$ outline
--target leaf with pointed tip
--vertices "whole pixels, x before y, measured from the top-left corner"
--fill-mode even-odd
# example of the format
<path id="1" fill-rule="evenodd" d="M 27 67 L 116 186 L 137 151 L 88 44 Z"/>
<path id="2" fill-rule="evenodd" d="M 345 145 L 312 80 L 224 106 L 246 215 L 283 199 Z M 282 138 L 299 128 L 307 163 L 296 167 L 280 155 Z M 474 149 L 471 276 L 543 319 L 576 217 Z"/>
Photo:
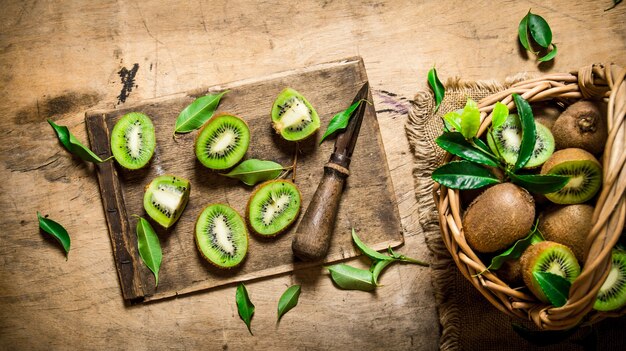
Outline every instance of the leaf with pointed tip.
<path id="1" fill-rule="evenodd" d="M 452 111 L 447 113 L 443 116 L 444 122 L 444 126 L 447 131 L 456 131 L 460 133 L 461 129 L 461 114 L 456 111 Z M 453 130 L 451 129 L 449 128 L 453 128 Z"/>
<path id="2" fill-rule="evenodd" d="M 369 270 L 373 273 L 372 274 L 373 281 L 376 286 L 378 286 L 378 277 L 387 266 L 397 261 L 396 259 L 392 258 L 389 260 L 380 260 L 373 262 Z"/>
<path id="3" fill-rule="evenodd" d="M 277 321 L 280 321 L 281 317 L 287 312 L 293 308 L 297 305 L 301 290 L 301 285 L 293 285 L 288 288 L 282 295 L 279 300 L 278 305 L 278 314 Z"/>
<path id="4" fill-rule="evenodd" d="M 162 260 L 162 252 L 159 239 L 156 233 L 148 221 L 139 216 L 136 229 L 138 248 L 140 256 L 145 265 L 151 270 L 155 278 L 155 287 L 158 286 L 159 276 L 159 271 Z"/>
<path id="5" fill-rule="evenodd" d="M 556 56 L 557 52 L 557 46 L 554 44 L 552 44 L 552 50 L 544 56 L 538 59 L 538 61 L 543 62 L 545 62 L 551 60 Z"/>
<path id="6" fill-rule="evenodd" d="M 523 97 L 518 94 L 512 94 L 520 120 L 522 131 L 522 138 L 517 159 L 514 168 L 515 172 L 525 166 L 531 157 L 533 153 L 536 141 L 536 126 L 530 104 Z"/>
<path id="7" fill-rule="evenodd" d="M 492 114 L 492 121 L 491 128 L 496 129 L 502 125 L 505 121 L 509 114 L 508 106 L 498 101 L 494 106 L 494 108 Z"/>
<path id="8" fill-rule="evenodd" d="M 243 283 L 239 283 L 237 287 L 236 294 L 236 303 L 238 311 L 240 317 L 245 323 L 251 335 L 253 335 L 250 325 L 252 316 L 253 316 L 255 310 L 255 306 L 250 300 L 246 287 Z"/>
<path id="9" fill-rule="evenodd" d="M 350 106 L 345 110 L 338 113 L 331 119 L 329 123 L 326 131 L 320 140 L 320 144 L 329 136 L 338 131 L 342 130 L 346 128 L 353 113 L 358 107 L 362 102 L 369 102 L 366 100 L 359 100 Z"/>
<path id="10" fill-rule="evenodd" d="M 435 103 L 436 103 L 434 112 L 436 113 L 445 95 L 445 89 L 438 77 L 435 67 L 434 67 L 429 70 L 427 78 L 428 82 L 430 86 L 433 91 L 435 99 Z"/>
<path id="11" fill-rule="evenodd" d="M 341 288 L 347 290 L 354 290 L 371 291 L 377 287 L 373 282 L 372 272 L 368 270 L 356 268 L 342 263 L 327 267 L 326 268 L 330 271 L 332 280 Z"/>
<path id="12" fill-rule="evenodd" d="M 465 106 L 461 115 L 461 132 L 464 137 L 469 140 L 475 137 L 479 129 L 480 125 L 480 113 L 476 103 L 471 99 L 468 98 L 467 102 Z"/>
<path id="13" fill-rule="evenodd" d="M 196 99 L 181 111 L 175 123 L 175 133 L 187 133 L 195 130 L 202 126 L 207 121 L 211 118 L 216 110 L 223 95 L 229 91 L 224 91 L 217 94 L 209 94 Z"/>
<path id="14" fill-rule="evenodd" d="M 565 175 L 547 174 L 529 174 L 519 175 L 512 172 L 507 173 L 511 179 L 511 182 L 521 186 L 530 191 L 535 193 L 544 194 L 555 192 L 563 188 L 569 181 L 570 177 Z"/>
<path id="15" fill-rule="evenodd" d="M 244 184 L 252 186 L 260 182 L 275 179 L 280 176 L 280 175 L 285 168 L 276 162 L 264 160 L 253 159 L 249 159 L 244 161 L 228 173 L 220 173 L 224 176 L 241 180 Z"/>
<path id="16" fill-rule="evenodd" d="M 368 257 L 372 260 L 393 260 L 393 258 L 378 252 L 369 247 L 360 240 L 355 231 L 353 227 L 352 229 L 352 236 L 353 240 L 359 249 L 361 251 Z"/>
<path id="17" fill-rule="evenodd" d="M 534 41 L 542 47 L 547 48 L 552 41 L 552 33 L 550 27 L 545 19 L 539 15 L 533 14 L 529 10 L 528 17 L 528 27 L 531 35 Z"/>
<path id="18" fill-rule="evenodd" d="M 43 217 L 38 211 L 37 213 L 39 224 L 40 229 L 54 237 L 62 246 L 67 256 L 70 250 L 71 240 L 69 235 L 66 229 L 60 224 L 50 219 Z"/>
<path id="19" fill-rule="evenodd" d="M 518 28 L 518 35 L 520 42 L 524 48 L 528 51 L 532 51 L 531 48 L 528 35 L 528 19 L 530 14 L 530 10 L 527 15 L 523 17 L 523 18 L 520 22 Z"/>
<path id="20" fill-rule="evenodd" d="M 515 242 L 511 247 L 502 253 L 492 258 L 490 265 L 487 268 L 487 270 L 496 270 L 500 268 L 505 261 L 510 260 L 514 260 L 520 258 L 522 254 L 528 247 L 537 243 L 544 240 L 540 232 L 534 229 L 528 236 Z"/>
<path id="21" fill-rule="evenodd" d="M 432 173 L 431 178 L 435 181 L 449 188 L 462 190 L 477 189 L 492 184 L 500 183 L 500 180 L 488 170 L 474 163 L 463 160 L 461 161 L 453 161 L 443 165 L 438 168 Z"/>
<path id="22" fill-rule="evenodd" d="M 533 276 L 537 281 L 541 289 L 552 304 L 557 307 L 563 306 L 567 301 L 571 284 L 568 280 L 559 275 L 547 272 L 533 272 Z"/>
<path id="23" fill-rule="evenodd" d="M 69 130 L 66 126 L 62 126 L 55 124 L 52 120 L 48 119 L 48 122 L 52 127 L 56 133 L 59 140 L 66 150 L 82 159 L 83 160 L 94 163 L 101 163 L 110 160 L 113 156 L 103 160 L 98 156 L 92 152 L 89 148 L 85 147 Z"/>
<path id="24" fill-rule="evenodd" d="M 490 166 L 497 167 L 499 164 L 497 160 L 489 154 L 468 142 L 462 134 L 458 132 L 445 132 L 435 140 L 435 141 L 441 148 L 450 153 L 469 161 Z"/>

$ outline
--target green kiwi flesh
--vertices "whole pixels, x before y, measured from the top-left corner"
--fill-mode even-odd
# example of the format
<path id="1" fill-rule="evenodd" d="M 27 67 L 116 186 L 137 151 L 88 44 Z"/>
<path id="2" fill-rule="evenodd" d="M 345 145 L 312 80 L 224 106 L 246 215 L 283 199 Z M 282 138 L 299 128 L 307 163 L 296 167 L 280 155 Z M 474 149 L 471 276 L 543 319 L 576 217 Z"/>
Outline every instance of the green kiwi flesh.
<path id="1" fill-rule="evenodd" d="M 286 230 L 295 220 L 299 214 L 301 206 L 301 194 L 295 184 L 287 180 L 275 180 L 265 182 L 258 187 L 251 196 L 247 204 L 246 215 L 247 220 L 253 232 L 262 236 L 274 236 Z"/>
<path id="2" fill-rule="evenodd" d="M 522 267 L 522 274 L 524 282 L 534 295 L 540 300 L 544 302 L 550 302 L 533 274 L 535 272 L 546 272 L 558 275 L 572 282 L 580 275 L 580 267 L 572 251 L 564 245 L 549 241 L 542 241 L 527 248 L 522 255 L 520 259 Z"/>
<path id="3" fill-rule="evenodd" d="M 245 223 L 241 216 L 233 209 L 229 206 L 222 204 L 210 204 L 201 213 L 196 221 L 195 230 L 195 240 L 197 248 L 203 257 L 210 263 L 219 268 L 232 268 L 238 266 L 246 256 L 248 248 L 248 234 Z"/>
<path id="4" fill-rule="evenodd" d="M 196 138 L 195 147 L 196 157 L 205 167 L 216 170 L 228 169 L 238 163 L 243 157 L 247 151 L 250 141 L 250 132 L 248 126 L 245 121 L 236 116 L 227 114 L 220 114 L 210 119 L 203 127 Z"/>
<path id="5" fill-rule="evenodd" d="M 272 107 L 271 114 L 274 129 L 285 139 L 291 141 L 297 141 L 305 139 L 310 136 L 318 130 L 320 126 L 320 120 L 318 114 L 305 97 L 292 88 L 285 88 L 277 97 Z"/>
<path id="6" fill-rule="evenodd" d="M 180 217 L 188 202 L 190 191 L 190 182 L 186 179 L 171 175 L 165 175 L 154 178 L 146 187 L 144 195 L 143 204 L 145 211 L 153 220 L 166 229 L 172 226 Z"/>
<path id="7" fill-rule="evenodd" d="M 488 144 L 490 148 L 496 155 L 501 155 L 507 164 L 515 164 L 518 156 L 522 138 L 521 122 L 517 114 L 510 114 L 502 125 L 492 131 L 493 137 L 487 137 Z M 553 154 L 555 145 L 553 136 L 549 129 L 540 123 L 535 123 L 536 127 L 536 140 L 532 155 L 524 168 L 536 168 L 545 162 Z"/>
<path id="8" fill-rule="evenodd" d="M 147 115 L 136 112 L 131 112 L 122 116 L 114 126 L 111 133 L 111 151 L 118 164 L 127 169 L 132 170 L 136 170 L 146 166 L 152 157 L 156 146 L 155 129 L 153 123 Z"/>
<path id="9" fill-rule="evenodd" d="M 612 252 L 611 267 L 608 275 L 601 287 L 599 291 L 593 308 L 600 311 L 609 311 L 618 309 L 625 305 L 626 305 L 626 252 L 614 249 Z"/>
<path id="10" fill-rule="evenodd" d="M 602 181 L 602 169 L 600 164 L 595 157 L 586 151 L 575 148 L 571 148 L 556 151 L 542 167 L 541 174 L 552 174 L 569 176 L 570 180 L 563 188 L 556 192 L 545 194 L 546 198 L 555 203 L 560 204 L 571 204 L 582 203 L 588 201 L 598 192 L 601 187 Z"/>

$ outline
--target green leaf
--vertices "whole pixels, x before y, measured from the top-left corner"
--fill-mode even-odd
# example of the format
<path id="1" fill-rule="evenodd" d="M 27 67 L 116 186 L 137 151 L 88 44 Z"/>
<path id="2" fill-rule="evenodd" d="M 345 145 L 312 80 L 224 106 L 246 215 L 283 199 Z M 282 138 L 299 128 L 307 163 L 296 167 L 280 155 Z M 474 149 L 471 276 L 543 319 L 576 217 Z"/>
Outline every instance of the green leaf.
<path id="1" fill-rule="evenodd" d="M 428 71 L 428 82 L 434 94 L 436 104 L 434 112 L 436 113 L 445 95 L 445 89 L 438 77 L 435 67 L 434 67 Z"/>
<path id="2" fill-rule="evenodd" d="M 197 129 L 203 125 L 207 121 L 211 118 L 216 110 L 223 95 L 229 91 L 225 91 L 218 94 L 209 94 L 196 99 L 189 105 L 183 109 L 177 118 L 175 125 L 175 133 L 187 133 Z"/>
<path id="3" fill-rule="evenodd" d="M 103 160 L 89 149 L 82 144 L 75 136 L 71 134 L 69 130 L 66 126 L 62 126 L 55 124 L 52 120 L 48 119 L 48 122 L 52 127 L 56 133 L 59 140 L 66 150 L 82 159 L 83 160 L 94 163 L 101 163 L 110 160 L 112 156 L 104 160 Z"/>
<path id="4" fill-rule="evenodd" d="M 250 325 L 252 316 L 253 316 L 255 310 L 255 306 L 250 300 L 246 287 L 243 283 L 239 283 L 237 287 L 236 294 L 236 303 L 238 311 L 240 317 L 245 323 L 251 335 L 253 335 Z"/>
<path id="5" fill-rule="evenodd" d="M 376 286 L 373 281 L 372 271 L 356 268 L 342 263 L 331 266 L 326 267 L 330 272 L 332 280 L 341 288 L 347 290 L 355 290 L 370 291 L 374 290 Z"/>
<path id="6" fill-rule="evenodd" d="M 568 182 L 570 178 L 569 176 L 548 174 L 544 175 L 536 174 L 520 175 L 510 172 L 508 174 L 512 182 L 519 185 L 532 192 L 541 194 L 545 194 L 555 192 L 564 187 Z"/>
<path id="7" fill-rule="evenodd" d="M 509 114 L 508 106 L 498 101 L 495 105 L 492 114 L 492 119 L 491 128 L 495 129 L 501 126 L 505 121 Z"/>
<path id="8" fill-rule="evenodd" d="M 466 190 L 471 189 L 477 189 L 492 184 L 500 183 L 500 180 L 488 170 L 480 166 L 468 161 L 453 161 L 441 166 L 434 171 L 431 176 L 433 180 L 449 188 L 454 189 Z"/>
<path id="9" fill-rule="evenodd" d="M 279 321 L 283 315 L 297 305 L 299 297 L 301 290 L 301 285 L 293 285 L 288 288 L 282 295 L 279 300 L 278 305 L 278 315 L 277 320 Z"/>
<path id="10" fill-rule="evenodd" d="M 326 131 L 320 140 L 320 144 L 329 136 L 337 131 L 342 130 L 346 128 L 349 122 L 349 120 L 353 113 L 363 101 L 368 102 L 365 100 L 359 100 L 353 104 L 345 110 L 338 113 L 331 119 L 329 123 Z"/>
<path id="11" fill-rule="evenodd" d="M 490 155 L 486 153 L 482 150 L 474 146 L 469 142 L 465 138 L 461 133 L 455 132 L 445 132 L 434 141 L 443 149 L 448 152 L 469 161 L 490 166 L 497 167 L 498 165 L 498 161 Z M 478 138 L 473 140 L 479 140 Z"/>
<path id="12" fill-rule="evenodd" d="M 522 138 L 517 160 L 513 169 L 516 171 L 522 168 L 528 161 L 531 157 L 534 150 L 536 139 L 536 127 L 531 107 L 527 101 L 519 95 L 514 93 L 512 94 L 517 110 L 519 116 L 522 129 Z"/>
<path id="13" fill-rule="evenodd" d="M 531 35 L 534 41 L 542 47 L 547 48 L 551 44 L 552 40 L 552 33 L 550 27 L 543 17 L 533 14 L 529 11 L 528 15 L 528 27 Z"/>
<path id="14" fill-rule="evenodd" d="M 54 237 L 62 246 L 67 256 L 70 250 L 71 240 L 69 235 L 65 228 L 60 224 L 50 219 L 41 216 L 41 215 L 38 211 L 37 213 L 39 224 L 39 228 Z"/>
<path id="15" fill-rule="evenodd" d="M 389 265 L 395 262 L 397 260 L 392 258 L 388 260 L 382 260 L 374 261 L 371 266 L 369 270 L 373 273 L 372 274 L 373 281 L 376 286 L 378 286 L 378 278 L 382 271 Z"/>
<path id="16" fill-rule="evenodd" d="M 378 252 L 369 247 L 360 240 L 355 231 L 353 227 L 352 229 L 352 238 L 355 243 L 359 249 L 361 251 L 368 257 L 372 260 L 393 260 L 393 258 Z"/>
<path id="17" fill-rule="evenodd" d="M 281 165 L 272 161 L 253 159 L 249 159 L 244 161 L 228 173 L 220 173 L 224 176 L 241 180 L 245 184 L 251 186 L 263 181 L 277 179 L 285 168 Z"/>
<path id="18" fill-rule="evenodd" d="M 468 99 L 466 104 L 461 115 L 461 132 L 466 139 L 471 139 L 476 136 L 480 126 L 480 113 L 476 103 L 472 99 Z"/>
<path id="19" fill-rule="evenodd" d="M 538 61 L 543 62 L 551 60 L 556 56 L 557 52 L 557 48 L 555 44 L 552 44 L 552 50 L 544 56 L 538 59 Z"/>
<path id="20" fill-rule="evenodd" d="M 443 116 L 444 122 L 446 122 L 455 130 L 459 132 L 461 131 L 461 114 L 456 111 L 452 111 L 447 113 Z"/>
<path id="21" fill-rule="evenodd" d="M 540 287 L 548 299 L 554 306 L 559 307 L 563 306 L 567 301 L 571 284 L 568 280 L 559 275 L 547 272 L 533 272 L 533 276 L 537 281 Z"/>
<path id="22" fill-rule="evenodd" d="M 159 239 L 156 233 L 148 221 L 141 217 L 138 217 L 138 220 L 136 230 L 138 246 L 138 250 L 141 258 L 144 263 L 152 272 L 155 278 L 155 287 L 158 286 L 158 275 L 162 259 L 162 252 Z"/>
<path id="23" fill-rule="evenodd" d="M 520 22 L 518 28 L 518 35 L 520 42 L 524 48 L 528 51 L 532 51 L 529 40 L 528 33 L 528 21 L 530 14 L 530 10 L 527 15 L 523 17 L 523 18 Z"/>
<path id="24" fill-rule="evenodd" d="M 388 251 L 393 258 L 397 261 L 415 264 L 427 267 L 429 264 L 425 262 L 408 257 L 394 252 L 391 247 L 390 248 L 389 246 Z"/>
<path id="25" fill-rule="evenodd" d="M 492 258 L 490 265 L 487 268 L 487 270 L 496 270 L 500 268 L 505 261 L 519 259 L 524 251 L 530 246 L 544 240 L 539 231 L 533 230 L 528 236 L 515 242 L 511 247 L 502 253 Z"/>

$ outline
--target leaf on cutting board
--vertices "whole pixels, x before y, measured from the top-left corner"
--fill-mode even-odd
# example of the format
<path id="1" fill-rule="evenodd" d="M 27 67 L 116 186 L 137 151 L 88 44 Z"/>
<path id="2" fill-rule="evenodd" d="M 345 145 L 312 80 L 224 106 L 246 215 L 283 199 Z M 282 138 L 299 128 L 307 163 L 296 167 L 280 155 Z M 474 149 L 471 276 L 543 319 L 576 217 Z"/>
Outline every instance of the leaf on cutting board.
<path id="1" fill-rule="evenodd" d="M 138 246 L 138 250 L 141 258 L 145 265 L 153 272 L 155 279 L 155 286 L 158 286 L 159 275 L 159 271 L 162 260 L 162 252 L 159 239 L 156 233 L 148 221 L 141 217 L 138 217 L 138 220 L 136 230 Z"/>
<path id="2" fill-rule="evenodd" d="M 279 300 L 278 305 L 278 313 L 277 322 L 280 321 L 281 317 L 287 312 L 293 308 L 297 305 L 301 290 L 301 285 L 293 285 L 286 289 L 286 290 L 282 295 Z"/>
<path id="3" fill-rule="evenodd" d="M 253 315 L 255 310 L 255 306 L 250 300 L 246 287 L 243 283 L 239 283 L 236 290 L 236 303 L 238 310 L 239 315 L 246 325 L 251 335 L 253 335 L 250 324 L 251 324 L 251 319 Z"/>
<path id="4" fill-rule="evenodd" d="M 350 106 L 345 110 L 338 113 L 331 119 L 329 123 L 326 131 L 320 140 L 320 144 L 329 136 L 338 131 L 342 130 L 346 128 L 353 113 L 363 101 L 364 102 L 370 103 L 366 100 L 359 100 Z"/>
<path id="5" fill-rule="evenodd" d="M 352 237 L 355 244 L 356 244 L 360 251 L 372 260 L 393 260 L 393 257 L 388 256 L 384 254 L 378 252 L 369 247 L 360 240 L 355 231 L 352 227 Z"/>
<path id="6" fill-rule="evenodd" d="M 69 252 L 71 244 L 71 239 L 66 229 L 62 225 L 57 222 L 43 216 L 37 211 L 38 220 L 40 229 L 49 234 L 57 240 L 62 246 L 67 256 Z"/>
<path id="7" fill-rule="evenodd" d="M 224 176 L 241 180 L 245 184 L 251 186 L 260 182 L 278 178 L 285 168 L 281 165 L 273 161 L 253 159 L 249 159 L 242 162 L 228 173 L 220 173 Z"/>
<path id="8" fill-rule="evenodd" d="M 98 156 L 92 152 L 89 148 L 85 147 L 69 130 L 66 126 L 62 126 L 55 124 L 52 120 L 48 119 L 48 122 L 52 127 L 56 133 L 59 140 L 66 150 L 82 159 L 83 160 L 94 163 L 101 163 L 109 160 L 113 158 L 113 156 L 103 160 Z"/>
<path id="9" fill-rule="evenodd" d="M 217 94 L 209 94 L 196 99 L 189 105 L 182 110 L 176 120 L 175 127 L 175 133 L 187 133 L 196 130 L 212 117 L 218 106 L 223 95 L 229 91 L 224 91 Z"/>

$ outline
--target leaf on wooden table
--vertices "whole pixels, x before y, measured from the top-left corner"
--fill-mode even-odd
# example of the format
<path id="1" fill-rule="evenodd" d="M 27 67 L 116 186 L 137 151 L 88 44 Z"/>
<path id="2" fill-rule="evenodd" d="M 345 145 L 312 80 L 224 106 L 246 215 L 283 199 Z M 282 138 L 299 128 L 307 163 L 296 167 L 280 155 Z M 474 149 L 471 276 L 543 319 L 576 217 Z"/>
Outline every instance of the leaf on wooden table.
<path id="1" fill-rule="evenodd" d="M 253 159 L 248 159 L 241 163 L 228 173 L 220 173 L 224 176 L 241 180 L 244 184 L 252 186 L 260 182 L 278 178 L 285 168 L 281 165 L 273 161 Z"/>
<path id="2" fill-rule="evenodd" d="M 69 252 L 71 243 L 71 239 L 66 229 L 60 224 L 48 218 L 43 217 L 38 211 L 37 213 L 39 224 L 40 229 L 49 234 L 57 240 L 62 246 L 67 256 Z"/>
<path id="3" fill-rule="evenodd" d="M 280 321 L 281 317 L 287 312 L 293 308 L 297 305 L 301 290 L 301 285 L 293 285 L 288 288 L 282 295 L 279 300 L 278 305 L 278 314 L 277 321 Z"/>
<path id="4" fill-rule="evenodd" d="M 356 244 L 360 251 L 372 260 L 393 260 L 393 257 L 388 256 L 384 254 L 378 252 L 369 247 L 360 240 L 355 231 L 353 227 L 352 230 L 352 237 L 355 244 Z"/>
<path id="5" fill-rule="evenodd" d="M 549 52 L 544 56 L 538 59 L 538 61 L 543 62 L 545 62 L 551 60 L 556 56 L 557 52 L 557 48 L 555 44 L 552 44 L 552 50 Z"/>
<path id="6" fill-rule="evenodd" d="M 148 221 L 139 216 L 136 229 L 138 245 L 138 250 L 141 258 L 145 265 L 153 272 L 155 279 L 155 286 L 158 286 L 159 271 L 162 260 L 162 252 L 159 239 L 156 233 Z"/>
<path id="7" fill-rule="evenodd" d="M 62 126 L 55 124 L 52 120 L 48 119 L 48 122 L 52 127 L 56 133 L 59 140 L 66 150 L 82 159 L 83 160 L 94 163 L 101 163 L 110 160 L 113 156 L 103 160 L 98 156 L 92 152 L 89 148 L 85 147 L 69 130 L 66 126 Z"/>
<path id="8" fill-rule="evenodd" d="M 373 281 L 372 271 L 367 270 L 354 267 L 342 263 L 327 267 L 330 272 L 332 280 L 341 288 L 347 290 L 355 290 L 370 291 L 374 290 L 376 286 Z"/>
<path id="9" fill-rule="evenodd" d="M 229 91 L 224 91 L 217 94 L 209 94 L 196 99 L 189 105 L 183 109 L 177 118 L 175 125 L 175 133 L 187 133 L 197 129 L 203 125 L 207 121 L 211 118 L 216 110 L 223 95 Z"/>
<path id="10" fill-rule="evenodd" d="M 253 335 L 250 324 L 251 324 L 251 319 L 253 315 L 255 310 L 255 306 L 250 300 L 246 287 L 243 283 L 239 283 L 236 290 L 236 303 L 238 311 L 240 317 L 245 323 L 251 335 Z"/>

